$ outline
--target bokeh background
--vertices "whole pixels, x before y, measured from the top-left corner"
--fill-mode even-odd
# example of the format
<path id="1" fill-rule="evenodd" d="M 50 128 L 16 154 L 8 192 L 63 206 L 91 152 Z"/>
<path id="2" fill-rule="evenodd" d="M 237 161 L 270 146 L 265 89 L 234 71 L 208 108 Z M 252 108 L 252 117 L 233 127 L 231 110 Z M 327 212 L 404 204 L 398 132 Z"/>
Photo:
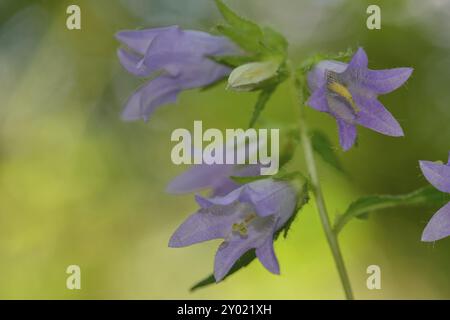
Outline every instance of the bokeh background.
<path id="1" fill-rule="evenodd" d="M 181 249 L 168 249 L 167 244 L 171 233 L 196 207 L 192 196 L 172 196 L 165 193 L 167 183 L 186 168 L 172 165 L 170 134 L 176 128 L 192 128 L 193 120 L 203 120 L 205 127 L 229 128 L 246 127 L 256 96 L 225 91 L 223 86 L 204 92 L 192 91 L 181 94 L 178 104 L 159 109 L 149 123 L 125 123 L 120 120 L 120 112 L 129 95 L 140 83 L 120 67 L 116 57 L 117 42 L 112 35 L 119 30 L 178 24 L 185 28 L 209 30 L 220 18 L 212 1 L 206 0 L 0 0 L 0 298 L 9 299 L 108 299 L 199 299 L 203 298 L 238 299 L 341 299 L 343 295 L 314 205 L 308 205 L 295 222 L 288 239 L 276 242 L 276 249 L 282 268 L 282 276 L 271 275 L 257 262 L 223 282 L 193 293 L 187 289 L 212 271 L 214 251 L 219 242 L 212 242 Z M 342 175 L 320 161 L 319 167 L 330 214 L 342 213 L 351 201 L 362 195 L 377 193 L 397 194 L 411 191 L 427 184 L 418 167 L 418 159 L 446 160 L 449 148 L 450 124 L 450 0 L 372 1 L 228 0 L 229 4 L 244 15 L 280 30 L 291 42 L 291 55 L 296 62 L 315 52 L 336 52 L 350 47 L 365 46 L 372 68 L 414 67 L 415 71 L 408 85 L 380 99 L 400 121 L 406 133 L 406 138 L 391 138 L 360 128 L 359 147 L 345 153 L 338 151 L 349 176 Z M 372 214 L 368 220 L 352 221 L 339 237 L 357 298 L 372 299 L 450 298 L 450 238 L 432 244 L 420 243 L 421 232 L 436 208 L 401 208 Z M 283 123 L 293 122 L 287 88 L 282 86 L 263 113 L 266 120 Z M 311 126 L 326 131 L 337 147 L 336 123 L 328 116 L 307 110 Z M 82 31 L 66 30 L 66 7 L 77 3 L 82 9 Z M 366 27 L 366 9 L 369 4 L 379 4 L 382 10 L 382 30 L 369 31 Z M 366 287 L 366 267 L 372 264 L 380 265 L 382 272 L 382 290 L 369 291 Z M 82 290 L 66 290 L 66 267 L 72 264 L 80 265 L 82 272 Z M 304 166 L 300 153 L 293 165 Z"/>

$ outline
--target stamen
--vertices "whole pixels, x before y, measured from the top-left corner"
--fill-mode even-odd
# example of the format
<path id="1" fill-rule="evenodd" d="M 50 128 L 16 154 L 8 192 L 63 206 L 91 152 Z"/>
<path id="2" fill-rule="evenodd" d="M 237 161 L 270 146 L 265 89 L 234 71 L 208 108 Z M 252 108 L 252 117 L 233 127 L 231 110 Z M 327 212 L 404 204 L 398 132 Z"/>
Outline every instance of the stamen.
<path id="1" fill-rule="evenodd" d="M 256 218 L 256 214 L 255 213 L 251 213 L 251 214 L 247 216 L 244 220 L 245 223 L 249 223 L 250 222 Z"/>
<path id="2" fill-rule="evenodd" d="M 327 88 L 332 92 L 338 95 L 346 100 L 356 114 L 360 112 L 360 108 L 356 105 L 350 92 L 347 87 L 340 83 L 338 79 L 338 74 L 335 72 L 328 70 L 326 72 Z"/>
<path id="3" fill-rule="evenodd" d="M 258 216 L 254 213 L 252 213 L 250 214 L 244 218 L 244 220 L 238 223 L 234 223 L 232 226 L 232 231 L 238 233 L 242 236 L 247 236 L 248 234 L 248 225 Z"/>
<path id="4" fill-rule="evenodd" d="M 236 223 L 234 223 L 232 227 L 233 232 L 237 232 L 238 233 L 242 236 L 246 236 L 248 232 L 247 226 L 246 226 L 245 222 L 242 222 L 238 224 Z"/>

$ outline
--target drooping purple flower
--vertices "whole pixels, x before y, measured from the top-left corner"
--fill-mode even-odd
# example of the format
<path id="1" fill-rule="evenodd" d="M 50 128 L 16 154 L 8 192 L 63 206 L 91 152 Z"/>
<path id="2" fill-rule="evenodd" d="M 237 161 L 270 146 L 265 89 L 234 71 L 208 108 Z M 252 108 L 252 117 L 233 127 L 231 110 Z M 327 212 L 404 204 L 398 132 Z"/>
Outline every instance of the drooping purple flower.
<path id="1" fill-rule="evenodd" d="M 240 53 L 235 45 L 224 37 L 214 36 L 200 31 L 182 30 L 178 26 L 141 30 L 120 31 L 116 34 L 116 38 L 127 47 L 118 49 L 118 58 L 125 69 L 135 76 L 144 78 L 152 76 L 159 72 L 156 77 L 139 88 L 129 99 L 123 113 L 123 119 L 128 120 L 137 120 L 141 118 L 147 120 L 157 107 L 175 102 L 178 94 L 184 90 L 207 86 L 223 78 L 231 72 L 229 68 L 217 63 L 210 59 L 211 56 L 235 55 Z"/>
<path id="2" fill-rule="evenodd" d="M 422 241 L 428 242 L 440 240 L 450 235 L 450 202 L 433 215 L 426 227 L 422 235 Z M 420 166 L 423 173 L 427 180 L 435 187 L 439 190 L 446 193 L 450 193 L 450 152 L 449 155 L 449 159 L 447 165 L 429 161 L 420 161 Z"/>
<path id="3" fill-rule="evenodd" d="M 205 189 L 211 189 L 211 196 L 222 196 L 227 194 L 240 186 L 240 185 L 233 181 L 231 177 L 251 177 L 260 175 L 262 166 L 259 164 L 248 164 L 244 165 L 228 164 L 199 164 L 197 165 L 192 165 L 189 169 L 173 179 L 166 188 L 167 192 L 173 194 L 182 194 L 196 192 Z M 228 145 L 224 145 L 224 149 L 222 163 L 226 163 L 226 156 L 230 151 L 235 154 L 244 152 L 248 162 L 248 159 L 256 156 L 258 152 L 258 148 L 264 148 L 267 143 L 260 140 L 258 145 L 258 141 L 243 142 L 235 146 L 234 144 Z M 193 150 L 193 153 L 202 152 L 202 150 Z"/>
<path id="4" fill-rule="evenodd" d="M 279 264 L 273 248 L 274 233 L 280 229 L 287 222 L 294 212 L 297 199 L 296 191 L 290 183 L 264 179 L 244 185 L 224 196 L 218 196 L 213 198 L 195 197 L 201 208 L 187 219 L 175 232 L 172 236 L 169 243 L 169 247 L 183 247 L 214 239 L 224 239 L 215 256 L 214 275 L 217 282 L 221 281 L 228 273 L 238 259 L 249 250 L 254 249 L 257 257 L 263 265 L 272 273 L 279 274 Z"/>
<path id="5" fill-rule="evenodd" d="M 389 136 L 404 136 L 403 131 L 398 122 L 377 99 L 378 95 L 386 94 L 400 87 L 412 74 L 413 68 L 399 68 L 383 70 L 368 70 L 368 59 L 364 50 L 360 47 L 349 64 L 326 60 L 318 63 L 308 75 L 308 84 L 312 93 L 306 104 L 319 111 L 331 114 L 337 121 L 341 146 L 345 150 L 350 149 L 354 144 L 357 136 L 356 125 L 360 125 Z"/>
<path id="6" fill-rule="evenodd" d="M 194 165 L 186 171 L 172 180 L 169 184 L 166 189 L 167 192 L 173 194 L 182 194 L 194 192 L 204 189 L 210 189 L 213 196 L 222 196 L 227 194 L 240 186 L 231 179 L 232 176 L 243 177 L 260 176 L 261 165 L 247 165 L 209 164 L 201 164 L 199 165 Z"/>

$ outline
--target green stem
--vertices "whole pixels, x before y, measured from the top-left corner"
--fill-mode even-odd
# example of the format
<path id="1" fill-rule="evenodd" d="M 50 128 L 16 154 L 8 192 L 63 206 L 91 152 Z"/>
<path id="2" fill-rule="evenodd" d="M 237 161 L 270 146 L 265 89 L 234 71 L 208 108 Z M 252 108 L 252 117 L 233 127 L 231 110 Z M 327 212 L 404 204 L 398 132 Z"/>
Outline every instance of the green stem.
<path id="1" fill-rule="evenodd" d="M 323 194 L 320 183 L 317 169 L 312 146 L 303 110 L 304 104 L 302 96 L 299 95 L 302 89 L 303 88 L 298 88 L 295 72 L 291 66 L 292 91 L 295 108 L 299 114 L 298 118 L 299 122 L 300 137 L 303 148 L 305 160 L 310 178 L 310 181 L 315 198 L 317 208 L 322 225 L 330 248 L 332 252 L 336 267 L 347 299 L 349 300 L 353 300 L 353 295 L 349 278 L 342 255 L 336 234 L 332 229 Z"/>

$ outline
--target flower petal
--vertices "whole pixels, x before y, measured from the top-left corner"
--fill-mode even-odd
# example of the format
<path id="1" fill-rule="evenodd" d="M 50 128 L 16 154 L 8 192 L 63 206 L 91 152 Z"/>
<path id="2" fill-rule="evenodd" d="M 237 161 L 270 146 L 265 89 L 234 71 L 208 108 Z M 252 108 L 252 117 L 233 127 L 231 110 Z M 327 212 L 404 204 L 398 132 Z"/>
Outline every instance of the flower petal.
<path id="1" fill-rule="evenodd" d="M 322 86 L 314 91 L 307 101 L 306 104 L 311 107 L 321 112 L 329 112 L 328 103 L 326 93 L 327 95 L 327 91 L 326 86 Z"/>
<path id="2" fill-rule="evenodd" d="M 404 136 L 404 133 L 400 125 L 397 121 L 387 109 L 377 100 L 373 98 L 368 98 L 358 95 L 354 94 L 353 97 L 357 106 L 361 109 L 357 116 L 356 122 L 361 125 L 383 134 L 391 136 Z"/>
<path id="3" fill-rule="evenodd" d="M 233 212 L 234 207 L 230 208 L 220 207 L 214 207 L 207 210 L 203 209 L 192 215 L 184 222 L 179 227 L 172 236 L 169 242 L 169 247 L 185 247 L 197 243 L 215 239 L 225 238 L 231 231 L 230 229 L 237 212 Z"/>
<path id="4" fill-rule="evenodd" d="M 342 120 L 348 123 L 353 123 L 356 118 L 355 112 L 352 108 L 347 101 L 346 101 L 341 97 L 330 92 L 327 96 L 328 106 L 330 113 L 337 119 Z"/>
<path id="5" fill-rule="evenodd" d="M 207 198 L 197 195 L 196 200 L 201 207 L 206 208 L 216 205 L 225 206 L 237 201 L 253 205 L 256 212 L 260 217 L 265 217 L 279 212 L 282 204 L 285 199 L 286 195 L 290 194 L 290 189 L 292 189 L 288 183 L 282 182 L 276 182 L 269 178 L 270 179 L 259 180 L 245 185 L 222 197 Z"/>
<path id="6" fill-rule="evenodd" d="M 271 237 L 267 237 L 267 238 L 262 246 L 256 249 L 256 255 L 265 268 L 271 272 L 275 274 L 280 274 L 280 269 L 279 265 L 278 260 L 275 254 L 273 244 L 273 238 Z"/>
<path id="7" fill-rule="evenodd" d="M 178 80 L 167 76 L 160 76 L 140 88 L 130 97 L 122 114 L 122 118 L 127 121 L 137 120 L 143 118 L 146 122 L 156 108 L 162 105 L 168 104 L 176 102 L 177 96 L 180 91 Z"/>
<path id="8" fill-rule="evenodd" d="M 368 66 L 368 58 L 366 53 L 363 48 L 360 47 L 352 58 L 349 64 L 348 65 L 348 70 L 361 68 L 362 69 L 366 69 Z"/>
<path id="9" fill-rule="evenodd" d="M 341 145 L 344 151 L 346 151 L 350 149 L 354 144 L 356 140 L 357 134 L 357 130 L 355 125 L 349 124 L 346 122 L 342 120 L 337 119 L 339 134 L 340 145 Z"/>
<path id="10" fill-rule="evenodd" d="M 151 29 L 139 30 L 127 30 L 116 33 L 116 39 L 118 40 L 129 48 L 142 55 L 146 53 L 148 48 L 153 40 L 157 36 L 174 30 L 178 30 L 180 28 L 177 26 L 168 26 L 170 27 L 155 28 Z"/>
<path id="11" fill-rule="evenodd" d="M 242 241 L 242 242 L 233 243 L 229 243 L 225 242 L 220 246 L 217 252 L 215 257 L 214 270 L 214 275 L 216 282 L 220 281 L 226 276 L 238 259 L 248 251 L 252 249 L 247 242 Z"/>
<path id="12" fill-rule="evenodd" d="M 429 161 L 420 161 L 420 166 L 423 173 L 427 180 L 435 187 L 439 190 L 443 192 L 450 193 L 450 165 L 441 164 Z"/>
<path id="13" fill-rule="evenodd" d="M 261 165 L 246 165 L 242 167 L 235 165 L 232 173 L 220 180 L 220 179 L 215 180 L 211 186 L 213 190 L 212 196 L 223 196 L 240 187 L 241 185 L 233 181 L 229 176 L 244 177 L 251 177 L 260 175 Z"/>
<path id="14" fill-rule="evenodd" d="M 207 33 L 196 31 L 187 31 L 179 29 L 173 29 L 155 37 L 149 46 L 145 54 L 145 63 L 148 68 L 153 71 L 164 69 L 172 74 L 182 74 L 186 76 L 190 74 L 193 68 L 198 68 L 203 65 L 216 66 L 226 69 L 230 72 L 229 68 L 214 62 L 207 56 L 233 55 L 237 55 L 241 53 L 231 41 L 224 37 L 213 36 Z M 194 73 L 193 76 L 199 76 Z"/>
<path id="15" fill-rule="evenodd" d="M 424 230 L 422 237 L 422 241 L 427 242 L 437 241 L 450 235 L 450 203 L 439 210 L 431 219 Z"/>
<path id="16" fill-rule="evenodd" d="M 393 68 L 395 69 L 379 70 L 368 70 L 365 74 L 365 79 L 363 80 L 363 84 L 370 89 L 378 94 L 385 94 L 391 92 L 395 90 L 404 84 L 412 74 L 413 70 L 412 68 Z"/>
<path id="17" fill-rule="evenodd" d="M 171 181 L 167 187 L 166 192 L 174 194 L 180 194 L 198 191 L 202 189 L 211 187 L 217 183 L 221 184 L 222 180 L 227 179 L 232 173 L 235 167 L 234 165 L 211 165 L 204 164 L 200 165 L 196 165 L 192 166 L 186 171 Z"/>
<path id="18" fill-rule="evenodd" d="M 308 74 L 308 85 L 312 93 L 319 88 L 323 87 L 327 84 L 326 73 L 328 71 L 332 71 L 337 73 L 341 73 L 346 70 L 348 65 L 342 62 L 331 60 L 323 60 L 316 65 Z"/>
<path id="19" fill-rule="evenodd" d="M 143 57 L 120 48 L 117 52 L 118 56 L 119 59 L 122 65 L 127 71 L 136 76 L 141 77 L 148 77 L 151 73 L 151 71 L 146 68 L 144 64 L 143 66 L 142 60 L 143 62 Z"/>
<path id="20" fill-rule="evenodd" d="M 274 219 L 264 218 L 265 220 L 259 223 L 260 227 L 256 230 L 255 229 L 249 230 L 247 237 L 234 236 L 230 239 L 224 242 L 219 248 L 215 256 L 214 275 L 217 283 L 220 281 L 226 276 L 238 259 L 248 251 L 255 248 L 261 247 L 265 242 L 267 238 L 272 238 Z"/>

